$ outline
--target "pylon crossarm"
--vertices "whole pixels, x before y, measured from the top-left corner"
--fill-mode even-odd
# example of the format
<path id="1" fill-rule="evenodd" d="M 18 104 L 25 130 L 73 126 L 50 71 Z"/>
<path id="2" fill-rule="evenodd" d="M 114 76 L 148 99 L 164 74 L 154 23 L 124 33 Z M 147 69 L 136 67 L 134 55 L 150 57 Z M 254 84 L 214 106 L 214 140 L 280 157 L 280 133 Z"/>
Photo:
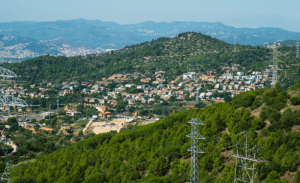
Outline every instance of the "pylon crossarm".
<path id="1" fill-rule="evenodd" d="M 264 162 L 264 160 L 262 160 L 254 158 L 244 156 L 235 154 L 230 155 L 233 157 L 241 158 L 240 159 L 252 161 L 257 162 Z"/>
<path id="2" fill-rule="evenodd" d="M 195 150 L 191 148 L 187 149 L 187 151 L 198 153 L 203 154 L 205 153 L 205 152 L 201 150 Z"/>
<path id="3" fill-rule="evenodd" d="M 196 137 L 196 134 L 192 133 L 187 135 L 186 136 L 190 138 L 200 139 L 204 140 L 205 138 L 201 135 L 197 135 Z"/>
<path id="4" fill-rule="evenodd" d="M 252 182 L 249 180 L 241 179 L 239 178 L 234 178 L 237 180 L 245 182 Z"/>
<path id="5" fill-rule="evenodd" d="M 2 67 L 0 67 L 0 77 L 4 77 L 9 78 L 17 77 L 17 76 L 14 72 L 9 70 Z"/>

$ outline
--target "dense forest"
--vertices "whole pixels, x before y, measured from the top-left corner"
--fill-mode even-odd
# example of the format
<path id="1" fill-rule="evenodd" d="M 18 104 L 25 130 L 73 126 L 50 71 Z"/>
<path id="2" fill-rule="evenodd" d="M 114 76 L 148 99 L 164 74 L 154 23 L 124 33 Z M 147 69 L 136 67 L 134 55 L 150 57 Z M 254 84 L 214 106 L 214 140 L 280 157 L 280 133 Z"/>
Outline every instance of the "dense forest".
<path id="1" fill-rule="evenodd" d="M 268 183 L 274 182 L 281 183 L 296 182 L 300 181 L 299 160 L 300 130 L 299 126 L 300 122 L 300 84 L 296 84 L 286 92 L 278 82 L 275 88 L 267 88 L 236 95 L 231 102 L 219 103 L 200 109 L 196 108 L 177 113 L 151 124 L 125 130 L 119 133 L 110 133 L 100 134 L 46 155 L 41 156 L 30 162 L 25 162 L 13 167 L 11 171 L 12 182 L 35 182 L 39 183 L 46 182 L 85 182 L 94 183 L 98 182 L 117 183 L 133 182 L 152 183 L 176 183 L 189 181 L 190 159 L 190 152 L 186 150 L 191 146 L 190 139 L 185 136 L 190 133 L 190 125 L 186 122 L 193 118 L 198 118 L 206 124 L 198 129 L 205 138 L 199 145 L 206 153 L 199 155 L 199 176 L 203 182 L 232 183 L 234 176 L 234 160 L 230 155 L 236 152 L 235 143 L 245 143 L 245 131 L 248 131 L 248 140 L 250 148 L 256 146 L 262 147 L 258 153 L 258 158 L 264 160 L 259 166 L 259 179 Z"/>
<path id="2" fill-rule="evenodd" d="M 38 83 L 44 81 L 54 81 L 59 83 L 68 80 L 84 81 L 100 79 L 116 73 L 131 73 L 138 72 L 151 76 L 156 71 L 162 70 L 166 71 L 166 79 L 169 81 L 185 72 L 189 71 L 204 72 L 215 68 L 219 74 L 222 72 L 221 68 L 235 64 L 239 64 L 247 72 L 253 70 L 261 71 L 267 68 L 271 64 L 272 54 L 272 50 L 263 48 L 258 46 L 242 45 L 237 44 L 237 52 L 233 52 L 233 45 L 195 32 L 188 32 L 182 33 L 173 38 L 159 38 L 156 40 L 126 47 L 122 49 L 101 54 L 93 55 L 70 57 L 59 56 L 57 57 L 46 55 L 31 59 L 18 63 L 4 63 L 0 66 L 14 71 L 19 76 L 24 76 L 17 79 L 21 80 L 25 80 L 31 83 Z M 285 89 L 289 87 L 298 81 L 297 75 L 300 74 L 298 67 L 300 59 L 295 57 L 296 52 L 294 47 L 282 46 L 278 49 L 282 54 L 280 58 L 283 62 L 279 63 L 281 77 L 279 78 L 286 83 Z"/>

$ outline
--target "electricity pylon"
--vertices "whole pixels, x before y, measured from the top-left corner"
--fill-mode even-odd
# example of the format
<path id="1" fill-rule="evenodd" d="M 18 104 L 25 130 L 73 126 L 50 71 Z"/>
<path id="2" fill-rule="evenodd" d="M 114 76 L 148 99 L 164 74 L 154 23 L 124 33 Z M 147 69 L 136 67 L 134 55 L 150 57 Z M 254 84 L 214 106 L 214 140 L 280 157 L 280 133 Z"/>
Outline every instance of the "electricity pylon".
<path id="1" fill-rule="evenodd" d="M 296 56 L 297 58 L 300 57 L 299 54 L 299 44 L 300 46 L 299 40 L 296 44 L 296 51 L 297 49 Z"/>
<path id="2" fill-rule="evenodd" d="M 196 104 L 199 104 L 199 90 L 197 90 L 196 99 Z"/>
<path id="3" fill-rule="evenodd" d="M 190 179 L 190 183 L 198 183 L 198 178 L 199 180 L 198 174 L 199 170 L 198 169 L 198 154 L 201 153 L 206 153 L 200 149 L 199 146 L 198 140 L 201 139 L 206 139 L 199 133 L 198 126 L 199 125 L 206 125 L 202 123 L 200 119 L 196 118 L 194 118 L 187 122 L 191 124 L 191 133 L 186 136 L 190 138 L 191 138 L 191 147 L 192 148 L 186 149 L 191 152 L 191 160 Z"/>
<path id="4" fill-rule="evenodd" d="M 2 93 L 0 93 L 0 104 L 5 105 L 12 106 L 27 107 L 28 107 L 28 103 L 27 105 L 26 101 L 23 100 L 18 98 L 11 95 L 6 94 Z"/>
<path id="5" fill-rule="evenodd" d="M 10 78 L 14 77 L 18 77 L 17 76 L 14 72 L 4 68 L 0 67 L 0 77 Z M 1 42 L 0 43 L 0 47 L 3 46 L 5 45 Z"/>
<path id="6" fill-rule="evenodd" d="M 57 95 L 57 112 L 58 116 L 60 111 L 59 110 L 59 95 Z"/>
<path id="7" fill-rule="evenodd" d="M 234 52 L 236 52 L 237 51 L 236 46 L 236 41 L 237 37 L 235 35 L 234 40 Z"/>
<path id="8" fill-rule="evenodd" d="M 278 62 L 279 62 L 278 58 L 279 54 L 277 50 L 277 45 L 275 42 L 272 48 L 273 50 L 273 61 L 272 72 L 273 72 L 272 76 L 272 80 L 271 84 L 272 88 L 275 88 L 276 83 L 278 80 L 277 72 L 278 70 Z"/>
<path id="9" fill-rule="evenodd" d="M 246 134 L 246 140 L 245 144 L 243 144 L 237 143 L 236 147 L 237 149 L 236 154 L 232 154 L 231 156 L 235 158 L 235 166 L 234 183 L 246 182 L 255 183 L 259 183 L 258 168 L 258 163 L 263 162 L 263 160 L 257 159 L 258 154 L 258 150 L 259 148 L 255 146 L 254 148 L 250 148 L 249 149 L 247 131 Z"/>

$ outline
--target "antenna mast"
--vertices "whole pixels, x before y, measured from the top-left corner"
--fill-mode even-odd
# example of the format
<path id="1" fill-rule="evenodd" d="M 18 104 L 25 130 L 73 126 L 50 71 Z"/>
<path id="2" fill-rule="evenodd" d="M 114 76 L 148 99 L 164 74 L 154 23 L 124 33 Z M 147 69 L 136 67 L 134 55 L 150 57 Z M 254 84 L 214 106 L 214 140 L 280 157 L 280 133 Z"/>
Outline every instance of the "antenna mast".
<path id="1" fill-rule="evenodd" d="M 191 148 L 187 149 L 187 150 L 191 152 L 191 160 L 190 179 L 190 183 L 198 183 L 198 178 L 199 180 L 198 173 L 198 154 L 201 153 L 206 153 L 200 149 L 199 146 L 198 139 L 206 139 L 199 133 L 198 129 L 198 125 L 206 125 L 202 123 L 200 119 L 196 118 L 194 118 L 187 122 L 191 124 L 191 133 L 186 136 L 190 138 L 191 138 Z"/>

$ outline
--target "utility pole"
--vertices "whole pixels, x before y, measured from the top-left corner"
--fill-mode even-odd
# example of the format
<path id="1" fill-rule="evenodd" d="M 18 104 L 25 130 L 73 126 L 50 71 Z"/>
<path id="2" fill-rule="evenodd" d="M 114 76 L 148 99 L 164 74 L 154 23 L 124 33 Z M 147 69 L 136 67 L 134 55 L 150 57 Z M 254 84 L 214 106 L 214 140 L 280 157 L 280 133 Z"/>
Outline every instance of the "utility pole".
<path id="1" fill-rule="evenodd" d="M 235 158 L 235 166 L 234 183 L 246 182 L 249 183 L 259 183 L 258 170 L 258 163 L 263 162 L 263 160 L 257 159 L 258 153 L 258 148 L 256 145 L 253 149 L 249 148 L 248 142 L 247 131 L 246 134 L 246 140 L 245 144 L 241 144 L 237 142 L 237 146 L 236 144 L 237 149 L 236 154 L 232 154 L 231 156 Z"/>
<path id="2" fill-rule="evenodd" d="M 205 124 L 201 122 L 201 120 L 197 118 L 194 118 L 187 122 L 191 124 L 191 133 L 186 136 L 190 138 L 191 138 L 191 148 L 187 149 L 187 150 L 191 152 L 191 160 L 190 179 L 190 183 L 197 183 L 199 182 L 198 171 L 199 173 L 198 166 L 198 154 L 201 153 L 206 153 L 200 149 L 199 146 L 198 140 L 201 139 L 206 139 L 199 133 L 198 126 L 199 125 L 205 125 Z"/>
<path id="3" fill-rule="evenodd" d="M 2 137 L 2 150 L 4 154 L 4 155 L 6 158 L 7 159 L 6 166 L 1 176 L 1 178 L 0 183 L 5 182 L 9 183 L 11 181 L 10 174 L 10 166 L 8 152 L 8 143 L 5 130 L 5 123 L 3 122 L 4 127 L 3 128 L 2 135 L 1 133 Z"/>

